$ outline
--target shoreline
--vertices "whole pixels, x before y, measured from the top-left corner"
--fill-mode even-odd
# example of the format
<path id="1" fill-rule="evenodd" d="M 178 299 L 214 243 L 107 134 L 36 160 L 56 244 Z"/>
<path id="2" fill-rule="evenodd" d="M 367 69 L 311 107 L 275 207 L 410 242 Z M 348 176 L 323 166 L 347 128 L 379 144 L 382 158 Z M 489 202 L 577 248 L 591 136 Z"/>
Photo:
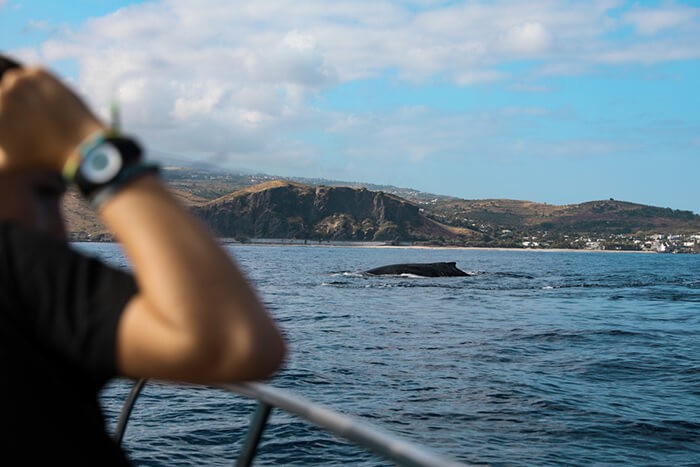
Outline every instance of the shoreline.
<path id="1" fill-rule="evenodd" d="M 219 238 L 220 242 L 225 245 L 230 245 L 273 246 L 284 246 L 358 248 L 399 249 L 451 250 L 498 251 L 553 252 L 607 253 L 661 254 L 660 252 L 644 250 L 618 250 L 559 248 L 533 248 L 499 247 L 455 246 L 445 246 L 402 244 L 389 244 L 382 242 L 340 241 L 308 241 L 289 239 L 255 239 L 247 240 L 242 242 L 234 239 L 226 238 Z"/>
<path id="2" fill-rule="evenodd" d="M 662 252 L 650 250 L 615 250 L 593 249 L 557 248 L 537 248 L 458 246 L 416 245 L 408 243 L 402 244 L 392 244 L 384 242 L 338 241 L 309 241 L 290 239 L 253 239 L 241 241 L 225 237 L 220 237 L 216 239 L 223 245 L 252 246 L 274 246 L 278 247 L 287 246 L 319 248 L 317 247 L 351 248 L 402 249 L 447 250 L 495 251 L 560 253 L 564 252 L 573 253 L 616 253 L 639 254 L 698 254 L 691 252 Z M 68 239 L 69 243 L 91 244 L 96 243 L 119 243 L 112 239 L 92 240 Z"/>

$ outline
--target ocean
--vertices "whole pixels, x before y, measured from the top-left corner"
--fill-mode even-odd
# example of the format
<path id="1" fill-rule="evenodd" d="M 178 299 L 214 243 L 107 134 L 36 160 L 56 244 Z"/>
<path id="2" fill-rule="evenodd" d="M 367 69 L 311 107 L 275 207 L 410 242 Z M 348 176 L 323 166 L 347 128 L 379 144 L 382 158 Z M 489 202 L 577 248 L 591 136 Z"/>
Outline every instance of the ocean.
<path id="1" fill-rule="evenodd" d="M 516 466 L 605 465 L 700 466 L 700 255 L 688 255 L 524 250 L 381 248 L 319 245 L 293 246 L 231 244 L 225 247 L 240 264 L 283 329 L 291 351 L 284 369 L 266 384 L 297 394 L 469 465 Z M 133 411 L 123 443 L 135 466 L 234 465 L 255 404 L 252 400 L 218 389 L 152 382 L 147 384 Z M 273 411 L 253 465 L 356 466 L 387 466 L 392 464 L 282 412 Z M 470 276 L 449 278 L 367 277 L 360 272 L 387 263 L 453 261 Z M 132 383 L 119 380 L 106 387 L 101 398 L 111 430 Z M 120 266 L 127 267 L 118 245 L 109 243 L 79 243 L 75 247 Z"/>

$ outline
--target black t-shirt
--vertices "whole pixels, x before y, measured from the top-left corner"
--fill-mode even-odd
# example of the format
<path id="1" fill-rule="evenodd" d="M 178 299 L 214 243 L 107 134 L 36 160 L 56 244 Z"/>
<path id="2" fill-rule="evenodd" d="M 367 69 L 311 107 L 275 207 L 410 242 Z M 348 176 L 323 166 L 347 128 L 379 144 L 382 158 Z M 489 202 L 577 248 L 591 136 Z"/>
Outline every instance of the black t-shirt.
<path id="1" fill-rule="evenodd" d="M 130 274 L 79 253 L 68 244 L 39 233 L 8 223 L 0 223 L 0 420 L 4 434 L 0 434 L 0 452 L 5 459 L 16 458 L 20 464 L 33 465 L 50 459 L 51 464 L 84 465 L 126 465 L 126 459 L 105 430 L 105 422 L 99 404 L 99 392 L 109 379 L 117 376 L 115 343 L 118 320 L 126 304 L 136 291 L 136 284 Z"/>

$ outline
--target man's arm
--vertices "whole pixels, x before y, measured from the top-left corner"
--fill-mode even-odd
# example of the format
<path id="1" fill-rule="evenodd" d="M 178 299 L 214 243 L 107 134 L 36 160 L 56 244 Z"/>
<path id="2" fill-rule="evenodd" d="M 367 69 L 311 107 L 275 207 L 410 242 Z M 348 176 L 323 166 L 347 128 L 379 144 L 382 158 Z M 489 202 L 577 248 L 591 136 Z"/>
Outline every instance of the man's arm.
<path id="1" fill-rule="evenodd" d="M 127 307 L 120 323 L 118 337 L 118 365 L 127 376 L 144 376 L 200 382 L 236 381 L 266 377 L 278 368 L 284 353 L 284 347 L 278 330 L 263 308 L 260 301 L 238 269 L 204 227 L 183 210 L 156 179 L 149 176 L 135 181 L 104 204 L 100 215 L 122 244 L 130 260 L 140 287 L 140 293 Z"/>
<path id="2" fill-rule="evenodd" d="M 99 215 L 121 243 L 131 263 L 140 291 L 127 305 L 119 324 L 117 338 L 117 364 L 123 375 L 136 378 L 147 377 L 201 383 L 234 382 L 268 377 L 282 365 L 286 350 L 280 331 L 239 269 L 205 226 L 174 199 L 161 182 L 150 174 L 131 182 L 101 205 Z M 0 170 L 22 167 L 49 169 L 60 172 L 79 144 L 104 126 L 79 98 L 49 73 L 37 68 L 8 70 L 0 83 Z"/>

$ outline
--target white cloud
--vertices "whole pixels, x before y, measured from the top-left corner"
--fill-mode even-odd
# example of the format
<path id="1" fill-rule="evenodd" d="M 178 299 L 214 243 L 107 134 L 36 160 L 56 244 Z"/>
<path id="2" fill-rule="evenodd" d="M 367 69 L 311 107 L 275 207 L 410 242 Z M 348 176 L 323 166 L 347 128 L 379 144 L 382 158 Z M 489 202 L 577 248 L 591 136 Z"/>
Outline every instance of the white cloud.
<path id="1" fill-rule="evenodd" d="M 518 53 L 537 53 L 546 52 L 550 45 L 550 34 L 542 24 L 537 22 L 529 22 L 512 27 L 506 32 L 503 43 L 506 49 Z"/>
<path id="2" fill-rule="evenodd" d="M 649 44 L 636 41 L 620 47 L 605 37 L 621 24 L 612 15 L 612 8 L 622 6 L 614 1 L 583 2 L 542 0 L 515 2 L 502 0 L 486 3 L 411 2 L 415 9 L 387 1 L 346 1 L 322 2 L 284 0 L 232 3 L 221 0 L 208 2 L 206 9 L 185 0 L 163 0 L 124 8 L 109 16 L 88 21 L 82 29 L 53 41 L 54 55 L 46 54 L 51 59 L 61 54 L 56 49 L 64 49 L 63 55 L 84 61 L 105 51 L 141 58 L 139 69 L 172 67 L 171 71 L 187 79 L 213 73 L 237 80 L 255 80 L 273 84 L 294 83 L 314 92 L 336 82 L 374 76 L 388 69 L 395 69 L 401 78 L 419 81 L 438 75 L 463 83 L 479 83 L 468 76 L 488 75 L 495 66 L 512 60 L 537 59 L 548 65 L 571 63 L 583 69 L 600 55 L 630 57 L 628 49 Z M 633 23 L 643 35 L 682 24 L 696 26 L 687 28 L 678 42 L 692 44 L 698 37 L 698 9 L 670 4 L 657 10 L 633 8 L 623 15 L 622 25 Z M 200 71 L 183 69 L 195 65 Z"/>
<path id="3" fill-rule="evenodd" d="M 469 85 L 493 82 L 503 80 L 507 78 L 510 74 L 494 70 L 478 70 L 474 71 L 468 71 L 457 75 L 455 78 L 456 83 L 460 85 Z"/>
<path id="4" fill-rule="evenodd" d="M 635 26 L 638 31 L 643 35 L 655 35 L 662 31 L 682 27 L 697 27 L 699 16 L 698 9 L 671 3 L 658 8 L 652 9 L 635 8 L 624 16 L 624 22 Z"/>
<path id="5" fill-rule="evenodd" d="M 22 29 L 22 33 L 29 33 L 37 31 L 43 32 L 47 32 L 51 31 L 54 27 L 48 21 L 42 20 L 29 20 Z M 2 5 L 0 5 L 0 8 L 2 8 Z"/>
<path id="6" fill-rule="evenodd" d="M 313 50 L 316 44 L 313 36 L 307 34 L 303 34 L 296 30 L 293 30 L 288 33 L 284 39 L 285 44 L 292 49 L 300 51 Z"/>
<path id="7" fill-rule="evenodd" d="M 311 164 L 319 149 L 288 136 L 293 129 L 356 128 L 346 136 L 368 141 L 355 143 L 347 154 L 361 154 L 383 146 L 383 141 L 396 142 L 416 160 L 438 156 L 461 147 L 479 150 L 469 138 L 475 128 L 488 131 L 483 122 L 450 120 L 443 129 L 415 115 L 395 114 L 390 117 L 376 116 L 384 132 L 366 124 L 367 117 L 352 119 L 346 115 L 322 114 L 313 108 L 313 99 L 329 87 L 353 80 L 378 76 L 390 71 L 400 79 L 420 82 L 438 79 L 465 86 L 501 81 L 510 83 L 515 75 L 503 65 L 533 59 L 539 65 L 531 74 L 579 74 L 595 67 L 626 63 L 648 63 L 700 57 L 700 20 L 697 9 L 668 2 L 657 8 L 628 8 L 618 0 L 585 2 L 552 0 L 468 2 L 461 3 L 425 0 L 407 2 L 340 0 L 329 2 L 294 0 L 242 1 L 210 0 L 203 9 L 201 3 L 182 0 L 160 0 L 129 6 L 104 17 L 91 19 L 74 31 L 59 31 L 39 50 L 42 60 L 76 60 L 80 69 L 78 80 L 81 90 L 97 108 L 106 109 L 111 99 L 117 98 L 122 105 L 125 127 L 137 128 L 162 150 L 199 153 L 262 164 Z M 618 44 L 611 39 L 619 28 L 632 24 L 640 34 Z M 439 135 L 425 144 L 425 132 L 415 125 L 428 125 Z M 528 89 L 543 90 L 533 82 Z M 38 57 L 25 50 L 25 56 Z M 614 9 L 623 10 L 619 18 Z"/>

